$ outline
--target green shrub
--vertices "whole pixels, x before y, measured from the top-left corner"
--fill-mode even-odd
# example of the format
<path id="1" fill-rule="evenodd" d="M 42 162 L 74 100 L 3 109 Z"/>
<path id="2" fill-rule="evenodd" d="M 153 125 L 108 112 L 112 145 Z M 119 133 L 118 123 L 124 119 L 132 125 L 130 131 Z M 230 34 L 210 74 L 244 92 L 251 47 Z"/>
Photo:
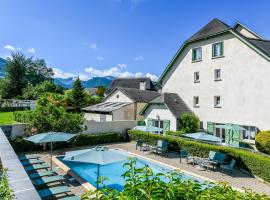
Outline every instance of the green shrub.
<path id="1" fill-rule="evenodd" d="M 183 134 L 185 134 L 185 132 L 181 130 L 177 131 L 170 131 L 166 132 L 166 135 L 179 137 Z"/>
<path id="2" fill-rule="evenodd" d="M 53 145 L 53 149 L 56 149 L 55 150 L 64 148 L 80 146 L 97 145 L 101 144 L 117 142 L 119 141 L 118 134 L 116 133 L 103 133 L 101 134 L 80 134 L 78 135 L 68 143 L 64 142 L 58 143 L 54 143 Z M 10 140 L 10 142 L 14 150 L 18 153 L 36 151 L 41 151 L 43 150 L 43 146 L 39 144 L 35 144 L 31 142 L 25 140 L 21 137 L 17 137 L 15 138 Z M 47 150 L 49 149 L 48 147 Z"/>
<path id="3" fill-rule="evenodd" d="M 184 113 L 180 116 L 179 121 L 179 129 L 183 132 L 187 133 L 191 133 L 198 132 L 200 127 L 200 122 L 198 117 L 193 113 Z"/>
<path id="4" fill-rule="evenodd" d="M 7 174 L 5 169 L 3 172 L 3 173 L 0 178 L 0 199 L 3 200 L 12 200 L 14 196 L 12 191 L 9 186 Z"/>
<path id="5" fill-rule="evenodd" d="M 29 123 L 33 118 L 33 116 L 34 112 L 32 111 L 17 111 L 13 113 L 13 119 L 18 122 L 23 123 Z"/>
<path id="6" fill-rule="evenodd" d="M 191 180 L 182 180 L 181 177 L 182 174 L 178 172 L 161 173 L 155 174 L 151 168 L 146 165 L 140 168 L 136 167 L 136 160 L 131 158 L 131 161 L 122 165 L 127 171 L 122 175 L 125 179 L 125 184 L 123 190 L 119 191 L 105 186 L 97 190 L 85 192 L 80 199 L 85 200 L 114 200 L 118 199 L 125 200 L 160 200 L 158 199 L 167 200 L 216 200 L 254 200 L 270 200 L 269 196 L 257 194 L 250 191 L 240 192 L 225 184 L 213 185 L 209 187 L 209 182 L 202 183 Z M 107 179 L 105 176 L 99 179 L 99 183 L 106 183 Z"/>
<path id="7" fill-rule="evenodd" d="M 263 131 L 259 133 L 256 136 L 255 141 L 257 149 L 261 152 L 268 154 L 270 154 L 270 131 Z"/>
<path id="8" fill-rule="evenodd" d="M 117 142 L 118 140 L 118 134 L 116 133 L 105 133 L 101 134 L 81 134 L 76 137 L 72 143 L 72 146 L 82 146 L 93 145 L 109 143 Z"/>
<path id="9" fill-rule="evenodd" d="M 141 139 L 145 141 L 149 141 L 150 144 L 157 144 L 157 140 L 161 139 L 162 140 L 166 140 L 169 144 L 169 148 L 173 150 L 185 149 L 197 156 L 202 156 L 207 157 L 210 150 L 221 152 L 227 154 L 230 158 L 234 158 L 237 162 L 237 165 L 242 168 L 263 179 L 268 182 L 270 182 L 270 157 L 260 154 L 252 152 L 247 150 L 239 149 L 231 147 L 221 146 L 193 141 L 185 138 L 179 137 L 165 136 L 154 134 L 149 134 L 145 132 L 133 130 L 129 130 L 128 132 L 132 140 Z"/>

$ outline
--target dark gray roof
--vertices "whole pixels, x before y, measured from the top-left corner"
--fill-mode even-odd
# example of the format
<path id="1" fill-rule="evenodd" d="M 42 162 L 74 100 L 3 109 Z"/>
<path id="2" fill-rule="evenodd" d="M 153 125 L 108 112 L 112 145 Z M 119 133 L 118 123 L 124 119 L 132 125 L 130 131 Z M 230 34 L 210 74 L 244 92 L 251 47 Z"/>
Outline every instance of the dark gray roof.
<path id="1" fill-rule="evenodd" d="M 83 111 L 90 112 L 99 112 L 103 113 L 104 111 L 104 113 L 111 112 L 115 110 L 117 110 L 130 104 L 132 103 L 120 102 L 104 102 L 94 105 L 83 108 L 82 109 Z"/>
<path id="2" fill-rule="evenodd" d="M 180 117 L 181 115 L 182 114 L 186 112 L 192 112 L 182 99 L 176 94 L 174 93 L 165 93 L 152 100 L 149 104 L 165 104 L 168 108 L 173 114 L 176 118 Z"/>
<path id="3" fill-rule="evenodd" d="M 191 41 L 200 39 L 214 34 L 222 32 L 231 28 L 226 24 L 218 19 L 215 18 L 206 25 L 203 27 L 201 29 L 188 39 L 188 41 Z"/>
<path id="4" fill-rule="evenodd" d="M 154 87 L 152 82 L 150 78 L 146 77 L 140 77 L 136 78 L 118 78 L 112 81 L 112 82 L 109 89 L 108 89 L 106 93 L 108 94 L 109 93 L 115 88 L 120 87 L 125 88 L 129 88 L 140 89 L 140 82 L 146 82 L 146 90 L 154 90 Z"/>
<path id="5" fill-rule="evenodd" d="M 261 50 L 268 55 L 270 55 L 270 41 L 266 40 L 254 39 L 246 38 L 249 42 Z"/>
<path id="6" fill-rule="evenodd" d="M 130 98 L 135 102 L 148 103 L 152 100 L 160 95 L 159 93 L 155 91 L 143 90 L 136 89 L 130 88 L 125 88 L 117 87 L 119 88 L 115 88 L 110 94 L 107 95 L 109 96 L 113 93 L 115 92 L 113 91 L 119 90 L 129 97 Z"/>

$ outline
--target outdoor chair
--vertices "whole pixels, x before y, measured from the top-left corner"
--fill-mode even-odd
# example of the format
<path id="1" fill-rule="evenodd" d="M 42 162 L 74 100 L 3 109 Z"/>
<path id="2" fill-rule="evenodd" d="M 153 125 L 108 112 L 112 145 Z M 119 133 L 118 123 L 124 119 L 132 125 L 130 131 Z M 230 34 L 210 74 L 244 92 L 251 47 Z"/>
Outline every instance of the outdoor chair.
<path id="1" fill-rule="evenodd" d="M 71 192 L 70 188 L 66 186 L 58 186 L 56 187 L 55 187 L 44 189 L 38 191 L 39 194 L 42 199 L 49 199 L 47 198 L 53 199 L 51 198 L 55 196 L 56 195 L 63 194 L 67 193 L 66 194 L 69 192 Z"/>
<path id="2" fill-rule="evenodd" d="M 32 171 L 43 169 L 48 169 L 49 167 L 49 165 L 47 164 L 33 164 L 35 165 L 27 166 L 25 168 L 26 172 L 28 173 Z"/>
<path id="3" fill-rule="evenodd" d="M 19 160 L 22 161 L 32 159 L 40 159 L 40 156 L 36 155 L 22 155 L 18 156 Z"/>
<path id="4" fill-rule="evenodd" d="M 152 151 L 158 154 L 165 154 L 168 158 L 168 142 L 162 140 L 158 140 L 157 146 L 152 147 Z"/>
<path id="5" fill-rule="evenodd" d="M 137 140 L 136 143 L 136 151 L 139 146 L 140 150 L 141 151 L 143 144 L 143 140 Z"/>
<path id="6" fill-rule="evenodd" d="M 81 198 L 77 196 L 69 196 L 67 197 L 66 197 L 58 199 L 59 200 L 81 200 Z"/>
<path id="7" fill-rule="evenodd" d="M 193 164 L 194 157 L 189 155 L 188 151 L 186 150 L 180 150 L 180 164 L 183 157 L 184 158 L 185 158 L 187 163 L 189 163 L 190 158 L 191 159 Z"/>
<path id="8" fill-rule="evenodd" d="M 220 165 L 222 170 L 222 172 L 223 174 L 225 169 L 226 170 L 232 173 L 234 167 L 236 163 L 236 162 L 233 158 L 230 163 L 231 164 L 228 164 L 224 165 L 226 164 L 222 165 L 224 164 Z"/>
<path id="9" fill-rule="evenodd" d="M 43 177 L 48 176 L 56 175 L 57 173 L 55 171 L 49 170 L 51 171 L 45 171 L 34 173 L 29 175 L 30 179 L 34 179 Z"/>
<path id="10" fill-rule="evenodd" d="M 34 180 L 32 180 L 32 181 L 34 185 L 39 187 L 50 183 L 60 183 L 64 181 L 64 177 L 59 175 L 54 175 L 56 176 L 51 176 L 38 178 Z"/>
<path id="11" fill-rule="evenodd" d="M 26 160 L 21 162 L 23 166 L 31 165 L 36 164 L 41 164 L 45 162 L 43 160 L 35 159 L 28 159 L 30 160 Z"/>
<path id="12" fill-rule="evenodd" d="M 224 163 L 226 156 L 225 154 L 218 152 L 210 151 L 209 154 L 208 160 L 208 164 L 213 166 L 213 170 L 215 170 L 215 168 L 219 165 L 225 164 Z"/>

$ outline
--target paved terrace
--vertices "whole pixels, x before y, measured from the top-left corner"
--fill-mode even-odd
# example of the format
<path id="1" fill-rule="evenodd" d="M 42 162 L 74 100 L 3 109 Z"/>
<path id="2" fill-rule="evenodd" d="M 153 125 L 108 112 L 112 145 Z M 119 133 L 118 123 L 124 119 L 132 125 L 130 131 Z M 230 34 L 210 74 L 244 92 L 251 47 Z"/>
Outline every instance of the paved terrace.
<path id="1" fill-rule="evenodd" d="M 8 176 L 9 184 L 14 193 L 15 197 L 16 200 L 40 200 L 40 198 L 33 185 L 17 156 L 10 144 L 8 140 L 3 132 L 0 127 L 0 156 L 2 164 L 4 168 L 8 168 Z"/>
<path id="2" fill-rule="evenodd" d="M 191 174 L 199 176 L 199 177 L 213 180 L 217 182 L 227 182 L 232 186 L 239 189 L 248 188 L 253 190 L 254 192 L 267 194 L 270 195 L 270 184 L 265 183 L 257 179 L 252 176 L 241 171 L 237 169 L 235 169 L 233 174 L 225 174 L 221 173 L 219 169 L 215 171 L 211 170 L 203 170 L 196 166 L 194 167 L 190 164 L 186 164 L 185 159 L 182 159 L 182 163 L 179 162 L 179 157 L 176 153 L 170 152 L 168 157 L 161 156 L 147 151 L 140 151 L 135 149 L 135 143 L 118 143 L 114 144 L 104 145 L 110 148 L 120 148 L 141 156 L 152 159 L 159 162 L 164 163 L 182 170 L 190 172 Z M 60 174 L 65 176 L 66 180 L 65 179 L 65 184 L 71 188 L 72 193 L 78 196 L 82 195 L 85 190 L 83 187 L 68 175 L 60 168 L 53 163 L 53 168 Z M 50 158 L 49 154 L 45 153 L 41 153 L 41 158 L 49 164 Z M 64 150 L 53 153 L 56 155 L 63 155 L 65 151 L 68 151 L 72 149 Z M 85 147 L 80 147 L 75 149 L 83 149 L 90 148 L 93 146 L 89 146 Z"/>

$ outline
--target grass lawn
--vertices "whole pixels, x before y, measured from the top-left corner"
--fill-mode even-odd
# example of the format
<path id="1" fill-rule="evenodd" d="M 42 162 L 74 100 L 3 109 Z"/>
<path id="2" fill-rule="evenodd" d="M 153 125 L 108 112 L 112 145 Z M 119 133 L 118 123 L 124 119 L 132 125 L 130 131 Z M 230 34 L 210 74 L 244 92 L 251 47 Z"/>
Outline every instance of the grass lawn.
<path id="1" fill-rule="evenodd" d="M 13 112 L 0 112 L 0 125 L 8 125 L 17 123 L 17 122 L 13 120 Z"/>

